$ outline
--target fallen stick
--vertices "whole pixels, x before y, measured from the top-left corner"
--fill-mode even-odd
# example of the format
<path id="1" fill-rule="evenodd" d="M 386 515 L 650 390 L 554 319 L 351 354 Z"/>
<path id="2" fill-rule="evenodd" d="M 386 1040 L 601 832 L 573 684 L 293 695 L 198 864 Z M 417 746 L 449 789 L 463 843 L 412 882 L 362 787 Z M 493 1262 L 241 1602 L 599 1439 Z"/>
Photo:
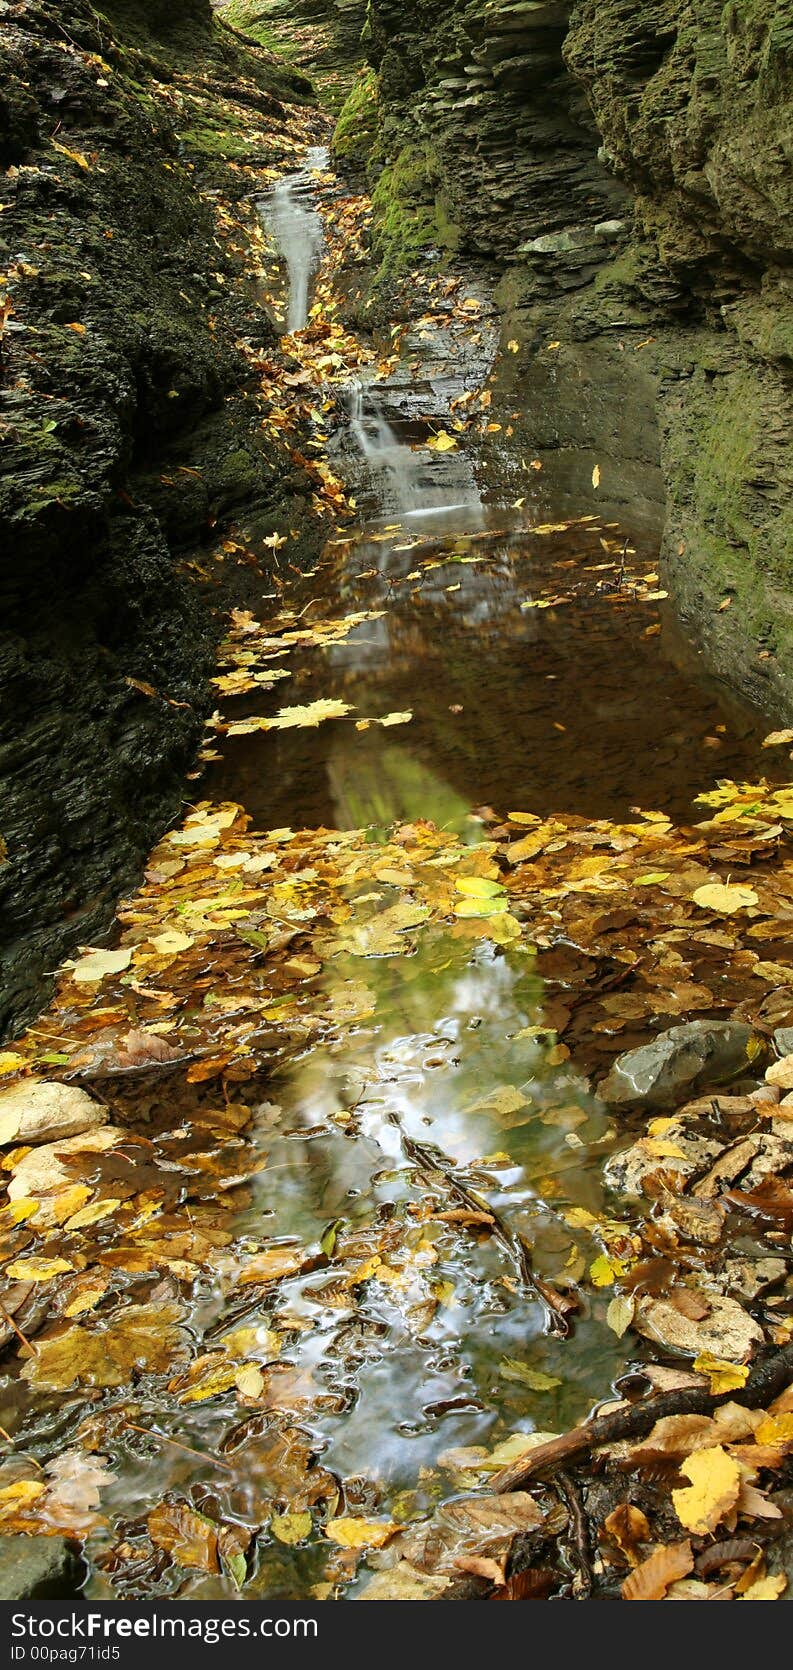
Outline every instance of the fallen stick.
<path id="1" fill-rule="evenodd" d="M 706 1388 L 685 1388 L 653 1397 L 631 1406 L 594 1419 L 535 1448 L 493 1476 L 488 1488 L 495 1493 L 508 1493 L 522 1488 L 527 1480 L 537 1475 L 576 1463 L 599 1447 L 627 1438 L 647 1436 L 658 1419 L 679 1414 L 709 1414 L 724 1402 L 737 1401 L 748 1407 L 762 1406 L 779 1394 L 793 1380 L 793 1342 L 779 1350 L 770 1352 L 759 1361 L 740 1390 L 714 1394 Z"/>
<path id="2" fill-rule="evenodd" d="M 563 1338 L 569 1334 L 569 1324 L 552 1291 L 532 1269 L 529 1251 L 521 1236 L 513 1231 L 492 1205 L 469 1190 L 454 1177 L 438 1150 L 429 1148 L 406 1134 L 395 1115 L 391 1115 L 391 1122 L 397 1126 L 407 1156 L 415 1162 L 429 1179 L 440 1178 L 451 1197 L 470 1213 L 475 1227 L 479 1227 L 487 1219 L 489 1231 L 504 1248 L 514 1262 L 519 1280 L 524 1287 L 535 1294 L 545 1310 L 547 1331 Z"/>

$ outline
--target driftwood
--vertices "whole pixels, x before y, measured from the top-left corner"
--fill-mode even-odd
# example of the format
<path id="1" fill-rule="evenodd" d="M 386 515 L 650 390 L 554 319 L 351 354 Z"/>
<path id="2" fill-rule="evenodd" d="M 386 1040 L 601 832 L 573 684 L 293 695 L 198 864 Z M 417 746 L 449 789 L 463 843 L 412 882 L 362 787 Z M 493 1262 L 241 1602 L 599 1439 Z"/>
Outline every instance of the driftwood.
<path id="1" fill-rule="evenodd" d="M 660 1418 L 682 1414 L 711 1414 L 720 1404 L 735 1400 L 750 1408 L 764 1405 L 778 1395 L 793 1379 L 793 1342 L 780 1349 L 769 1352 L 753 1368 L 744 1387 L 739 1390 L 714 1394 L 706 1388 L 687 1388 L 651 1397 L 627 1408 L 598 1417 L 537 1447 L 493 1476 L 489 1488 L 500 1494 L 522 1489 L 529 1478 L 577 1463 L 601 1446 L 628 1438 L 645 1437 Z"/>

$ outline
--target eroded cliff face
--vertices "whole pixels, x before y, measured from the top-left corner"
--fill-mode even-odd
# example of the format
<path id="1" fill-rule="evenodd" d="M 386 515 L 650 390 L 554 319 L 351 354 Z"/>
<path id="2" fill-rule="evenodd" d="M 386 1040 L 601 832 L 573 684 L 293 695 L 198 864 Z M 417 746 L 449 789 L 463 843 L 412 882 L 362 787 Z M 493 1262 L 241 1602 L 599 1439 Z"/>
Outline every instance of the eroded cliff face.
<path id="1" fill-rule="evenodd" d="M 383 221 L 394 245 L 409 232 L 412 196 L 424 223 L 424 245 L 447 242 L 450 224 L 467 251 L 498 258 L 510 271 L 503 295 L 522 346 L 511 389 L 526 411 L 543 382 L 540 345 L 549 328 L 569 349 L 569 370 L 583 366 L 585 379 L 610 340 L 625 361 L 641 348 L 641 372 L 618 365 L 614 393 L 645 427 L 647 384 L 654 385 L 667 499 L 664 541 L 665 561 L 681 610 L 692 619 L 713 663 L 774 710 L 793 710 L 793 555 L 791 548 L 790 380 L 793 345 L 790 189 L 793 12 L 787 0 L 722 4 L 722 0 L 596 0 L 551 4 L 528 0 L 457 0 L 441 9 L 425 0 L 371 0 L 369 51 L 378 75 L 379 131 L 373 154 Z M 610 445 L 614 426 L 587 423 L 585 446 Z M 562 447 L 575 439 L 562 400 Z"/>
<path id="2" fill-rule="evenodd" d="M 195 554 L 225 516 L 258 514 L 269 533 L 280 510 L 297 527 L 306 519 L 309 488 L 283 448 L 263 443 L 246 362 L 235 347 L 238 334 L 265 345 L 271 330 L 263 311 L 234 289 L 235 263 L 219 240 L 204 172 L 222 164 L 223 97 L 241 97 L 251 129 L 278 111 L 282 97 L 305 97 L 305 82 L 211 34 L 211 12 L 203 0 L 109 0 L 104 17 L 83 0 L 0 6 L 0 271 L 0 385 L 2 432 L 0 611 L 0 1027 L 35 1006 L 37 977 L 108 925 L 116 898 L 183 797 L 183 777 L 211 699 L 207 682 L 216 627 L 196 567 L 179 565 L 179 553 Z"/>

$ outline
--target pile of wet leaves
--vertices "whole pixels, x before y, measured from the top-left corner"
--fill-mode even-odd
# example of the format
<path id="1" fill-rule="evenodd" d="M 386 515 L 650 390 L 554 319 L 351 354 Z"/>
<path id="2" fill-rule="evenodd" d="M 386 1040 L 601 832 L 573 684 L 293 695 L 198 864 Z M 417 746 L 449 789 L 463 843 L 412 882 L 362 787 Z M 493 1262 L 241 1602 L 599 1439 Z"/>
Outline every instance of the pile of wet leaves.
<path id="1" fill-rule="evenodd" d="M 618 825 L 516 812 L 481 822 L 473 844 L 423 821 L 373 832 L 281 829 L 254 836 L 240 807 L 200 803 L 153 851 L 142 890 L 120 909 L 117 945 L 87 949 L 62 971 L 56 997 L 42 1021 L 1 1057 L 0 1133 L 8 1194 L 2 1217 L 5 1460 L 0 1471 L 0 1513 L 5 1531 L 86 1536 L 98 1571 L 121 1594 L 216 1580 L 256 1593 L 257 1571 L 278 1584 L 263 1548 L 302 1559 L 303 1584 L 330 1598 L 357 1576 L 362 1594 L 453 1594 L 461 1581 L 512 1599 L 622 1579 L 625 1598 L 774 1597 L 786 1583 L 765 1546 L 786 1524 L 791 1394 L 783 1389 L 765 1410 L 740 1403 L 753 1371 L 793 1336 L 790 1241 L 793 1218 L 793 982 L 787 925 L 793 912 L 792 789 L 725 783 L 706 799 L 706 819 L 685 829 L 652 812 Z M 566 1237 L 551 1276 L 511 1220 L 509 1194 L 489 1174 L 403 1132 L 400 1143 L 421 1186 L 381 1213 L 329 1221 L 320 1236 L 267 1235 L 249 1203 L 285 1117 L 266 1094 L 279 1072 L 321 1048 L 331 1060 L 378 1024 L 378 970 L 421 958 L 472 963 L 483 950 L 542 976 L 536 1019 L 524 1029 L 533 1064 L 521 1082 L 490 1085 L 489 1110 L 507 1132 L 554 1116 L 569 1159 L 589 1141 L 575 1095 L 594 1085 L 610 1121 L 589 1152 L 604 1169 L 602 1205 L 576 1203 L 551 1159 L 533 1185 Z M 343 1362 L 333 1385 L 298 1365 L 293 1348 L 324 1309 L 352 1322 L 368 1293 L 386 1295 L 420 1337 L 450 1300 L 456 1261 L 486 1256 L 497 1249 L 500 1285 L 523 1308 L 540 1305 L 549 1334 L 571 1334 L 597 1306 L 625 1354 L 619 1404 L 695 1391 L 721 1401 L 709 1414 L 663 1416 L 638 1443 L 592 1449 L 583 1485 L 500 1488 L 550 1435 L 525 1416 L 495 1444 L 453 1448 L 400 1499 L 383 1492 L 373 1447 L 371 1477 L 344 1477 L 318 1460 L 323 1423 L 351 1398 L 366 1397 Z M 364 1084 L 339 1097 L 331 1121 L 367 1164 Z M 505 1377 L 541 1397 L 545 1380 L 537 1357 L 506 1359 Z M 115 1479 L 137 1465 L 139 1512 L 131 1518 Z M 539 1062 L 555 1090 L 538 1091 Z"/>

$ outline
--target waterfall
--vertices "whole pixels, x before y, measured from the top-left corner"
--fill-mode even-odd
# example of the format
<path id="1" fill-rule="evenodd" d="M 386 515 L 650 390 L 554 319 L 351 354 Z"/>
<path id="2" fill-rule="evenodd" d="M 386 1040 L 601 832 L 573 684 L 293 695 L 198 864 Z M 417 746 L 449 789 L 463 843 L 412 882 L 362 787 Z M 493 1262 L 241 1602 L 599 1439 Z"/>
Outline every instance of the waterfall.
<path id="1" fill-rule="evenodd" d="M 402 441 L 387 419 L 372 392 L 357 381 L 345 392 L 351 433 L 373 476 L 383 511 L 406 519 L 417 519 L 451 517 L 462 511 L 466 511 L 466 525 L 479 527 L 482 517 L 481 502 L 469 463 L 462 455 L 434 457 L 421 447 L 414 448 Z"/>
<path id="2" fill-rule="evenodd" d="M 313 148 L 308 152 L 305 164 L 302 169 L 278 182 L 261 208 L 262 218 L 286 264 L 289 286 L 287 329 L 290 334 L 303 329 L 307 322 L 311 279 L 321 259 L 324 241 L 322 220 L 313 203 L 311 174 L 328 166 L 328 151 L 323 148 Z"/>

